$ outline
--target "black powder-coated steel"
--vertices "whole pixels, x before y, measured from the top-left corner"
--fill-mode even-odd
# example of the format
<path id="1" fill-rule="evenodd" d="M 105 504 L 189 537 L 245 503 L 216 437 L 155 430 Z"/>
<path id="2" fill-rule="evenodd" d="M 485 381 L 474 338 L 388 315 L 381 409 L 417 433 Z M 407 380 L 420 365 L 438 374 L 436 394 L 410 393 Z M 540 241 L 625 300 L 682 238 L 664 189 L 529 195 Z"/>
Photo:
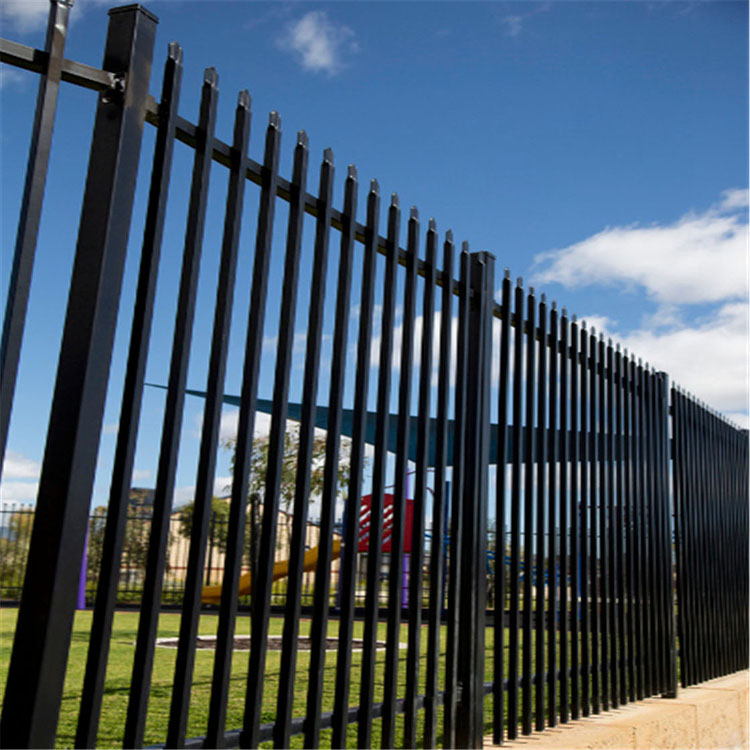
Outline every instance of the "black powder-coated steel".
<path id="1" fill-rule="evenodd" d="M 393 492 L 393 512 L 388 587 L 388 607 L 390 615 L 387 621 L 382 731 L 381 736 L 381 746 L 386 749 L 395 745 L 395 703 L 398 685 L 398 664 L 399 660 L 404 561 L 404 535 L 406 500 L 412 383 L 413 373 L 414 325 L 416 298 L 416 272 L 419 237 L 419 224 L 417 208 L 412 207 L 408 223 L 407 236 L 408 261 L 404 289 L 402 320 L 402 335 L 400 359 L 395 481 Z"/>
<path id="2" fill-rule="evenodd" d="M 124 539 L 139 417 L 142 402 L 143 382 L 150 336 L 174 141 L 174 130 L 182 73 L 182 49 L 174 42 L 169 47 L 163 78 L 161 104 L 163 116 L 157 131 L 137 288 L 115 454 L 96 596 L 75 741 L 76 748 L 95 747 L 102 700 L 112 626 L 120 574 L 120 563 Z"/>
<path id="3" fill-rule="evenodd" d="M 249 308 L 235 454 L 225 563 L 217 633 L 217 651 L 212 679 L 212 694 L 209 707 L 208 736 L 220 747 L 223 743 L 226 703 L 229 685 L 240 572 L 242 560 L 252 443 L 255 422 L 257 390 L 266 306 L 268 272 L 275 211 L 275 194 L 278 170 L 281 129 L 281 122 L 277 112 L 271 112 L 266 130 L 264 153 L 263 176 L 256 231 L 251 295 Z M 241 745 L 246 738 L 242 731 L 239 736 Z"/>
<path id="4" fill-rule="evenodd" d="M 146 93 L 155 18 L 135 5 L 113 11 L 103 71 L 61 58 L 67 2 L 52 5 L 45 52 L 0 39 L 0 60 L 42 74 L 2 343 L 1 443 L 4 451 L 59 81 L 67 81 L 101 93 L 35 523 L 0 729 L 5 745 L 52 745 L 71 631 L 72 606 L 86 525 L 83 499 L 90 496 L 109 368 L 143 121 L 158 127 L 101 568 L 76 740 L 79 748 L 95 744 L 118 581 L 174 138 L 196 151 L 144 590 L 124 742 L 137 747 L 143 739 L 183 407 L 211 160 L 229 169 L 230 180 L 197 481 L 196 501 L 167 746 L 289 744 L 296 733 L 317 747 L 322 729 L 332 727 L 334 747 L 345 746 L 348 724 L 358 723 L 358 745 L 371 745 L 373 720 L 383 718 L 383 744 L 397 743 L 396 715 L 405 714 L 403 744 L 415 746 L 419 712 L 425 708 L 424 744 L 437 745 L 437 707 L 444 705 L 443 746 L 481 746 L 485 695 L 493 692 L 493 736 L 502 742 L 507 694 L 508 739 L 518 736 L 519 688 L 523 691 L 522 731 L 539 727 L 650 695 L 675 696 L 678 638 L 683 686 L 743 668 L 748 659 L 747 431 L 738 431 L 705 405 L 572 321 L 547 310 L 518 284 L 513 317 L 507 272 L 500 306 L 493 299 L 494 258 L 462 251 L 459 281 L 452 278 L 453 239 L 446 235 L 444 273 L 435 271 L 436 233 L 431 221 L 424 262 L 417 257 L 418 232 L 413 215 L 406 251 L 398 247 L 398 207 L 392 203 L 387 238 L 379 237 L 377 184 L 372 182 L 366 227 L 355 222 L 356 176 L 350 167 L 342 212 L 331 206 L 332 163 L 326 154 L 318 196 L 305 191 L 306 142 L 298 142 L 291 182 L 278 175 L 280 122 L 273 112 L 262 165 L 246 155 L 250 97 L 241 94 L 232 146 L 215 137 L 216 75 L 208 71 L 197 126 L 176 115 L 180 76 L 179 46 L 171 45 L 160 104 Z M 244 180 L 261 187 L 224 577 L 206 738 L 185 738 L 205 558 Z M 287 251 L 262 541 L 264 565 L 254 564 L 253 631 L 243 730 L 225 728 L 274 215 L 277 197 L 290 203 Z M 276 720 L 260 725 L 279 488 L 279 461 L 286 420 L 303 213 L 317 218 L 294 515 Z M 322 350 L 328 239 L 331 226 L 341 232 L 325 470 L 306 716 L 292 715 L 317 388 Z M 370 547 L 365 609 L 365 650 L 359 706 L 349 706 L 360 495 L 363 476 L 375 270 L 376 253 L 387 255 Z M 354 242 L 364 243 L 352 450 L 339 582 L 339 635 L 333 713 L 322 713 L 335 515 Z M 391 556 L 385 701 L 375 703 L 375 637 L 384 612 L 379 606 L 390 385 L 397 265 L 407 268 L 397 424 L 394 550 Z M 413 443 L 417 453 L 406 663 L 406 698 L 397 695 L 407 468 Z M 501 320 L 498 424 L 492 428 L 496 455 L 490 457 L 490 389 L 493 315 Z M 417 274 L 424 277 L 418 411 L 410 415 Z M 436 420 L 430 416 L 434 286 L 442 286 Z M 494 575 L 494 680 L 484 684 L 487 575 Z M 486 564 L 489 461 L 497 464 L 495 571 Z M 430 565 L 425 696 L 421 695 L 422 567 Z M 435 470 L 431 550 L 425 557 L 428 464 L 433 456 Z M 446 465 L 453 439 L 449 535 Z M 504 662 L 506 593 L 509 599 L 508 681 Z M 453 328 L 458 344 L 455 379 L 450 371 Z M 446 654 L 439 653 L 443 608 L 447 627 Z M 508 432 L 508 398 L 513 391 L 513 432 Z M 505 545 L 510 540 L 510 573 L 506 592 Z M 445 664 L 445 692 L 437 677 Z M 458 326 L 451 318 L 457 294 Z"/>
<path id="5" fill-rule="evenodd" d="M 545 295 L 540 295 L 538 333 L 539 340 L 537 384 L 536 474 L 535 550 L 534 559 L 535 615 L 534 622 L 535 666 L 534 706 L 535 722 L 535 731 L 543 731 L 545 724 L 545 620 L 547 619 L 545 609 L 545 548 L 546 514 L 547 444 L 548 434 L 546 429 L 547 423 L 546 405 L 547 395 L 547 310 Z M 550 674 L 554 675 L 555 665 L 548 665 Z M 553 611 L 550 607 L 549 619 L 554 620 Z"/>
<path id="6" fill-rule="evenodd" d="M 583 569 L 581 565 L 581 520 L 583 515 L 583 491 L 579 492 L 579 485 L 583 489 L 581 482 L 582 477 L 585 472 L 581 470 L 581 442 L 579 432 L 579 414 L 584 400 L 578 396 L 581 392 L 579 348 L 579 330 L 575 315 L 570 323 L 570 431 L 573 439 L 570 443 L 570 542 L 569 553 L 571 561 L 570 572 L 571 607 L 570 612 L 570 665 L 571 669 L 570 686 L 570 717 L 574 720 L 581 716 L 581 706 L 580 625 L 582 618 L 582 604 L 580 600 Z"/>
<path id="7" fill-rule="evenodd" d="M 201 253 L 211 159 L 211 142 L 215 125 L 218 94 L 218 78 L 213 68 L 205 70 L 201 99 L 199 125 L 202 136 L 195 154 L 178 301 L 157 474 L 144 587 L 125 725 L 124 744 L 130 747 L 140 747 L 144 736 L 163 578 L 181 427 Z"/>
<path id="8" fill-rule="evenodd" d="M 466 419 L 470 289 L 469 284 L 469 258 L 468 243 L 463 242 L 459 260 L 460 290 L 459 294 L 454 416 L 454 445 L 451 504 L 449 570 L 448 611 L 446 655 L 446 676 L 444 720 L 444 746 L 449 748 L 456 747 L 456 727 L 459 686 L 459 611 L 461 599 L 461 580 L 460 576 L 462 553 L 462 509 L 465 475 L 464 459 L 465 455 L 465 431 Z"/>
<path id="9" fill-rule="evenodd" d="M 431 382 L 432 378 L 435 285 L 436 271 L 437 234 L 435 222 L 431 219 L 428 226 L 425 256 L 425 277 L 423 294 L 421 348 L 419 364 L 419 392 L 417 434 L 417 450 L 412 529 L 412 543 L 409 564 L 408 615 L 408 645 L 406 671 L 405 716 L 403 746 L 408 747 L 417 747 L 417 700 L 419 692 L 421 645 L 425 516 L 427 500 L 427 478 L 430 429 Z"/>
<path id="10" fill-rule="evenodd" d="M 71 4 L 71 0 L 54 0 L 50 3 L 44 50 L 47 56 L 40 78 L 18 226 L 0 342 L 0 468 L 3 465 L 27 309 L 53 132 Z"/>
<path id="11" fill-rule="evenodd" d="M 499 388 L 497 426 L 496 480 L 495 517 L 496 521 L 495 570 L 493 696 L 493 743 L 498 744 L 502 743 L 504 736 L 505 698 L 505 641 L 506 567 L 504 562 L 506 545 L 506 514 L 508 506 L 506 496 L 508 489 L 508 473 L 507 462 L 509 441 L 508 426 L 508 405 L 510 370 L 511 292 L 510 270 L 505 269 L 501 290 L 502 312 L 499 348 Z"/>
<path id="12" fill-rule="evenodd" d="M 603 411 L 600 400 L 600 383 L 599 370 L 603 365 L 598 356 L 597 339 L 593 326 L 589 338 L 590 361 L 589 382 L 590 413 L 589 436 L 591 445 L 590 452 L 590 513 L 589 560 L 591 627 L 591 709 L 593 713 L 601 712 L 602 694 L 601 687 L 602 661 L 600 657 L 600 631 L 602 606 L 601 585 L 601 561 L 599 557 L 599 548 L 601 543 L 600 506 L 603 506 L 603 484 L 600 480 L 603 464 L 600 460 Z"/>
<path id="13" fill-rule="evenodd" d="M 536 353 L 536 300 L 532 286 L 527 296 L 526 333 L 527 338 L 525 384 L 525 414 L 524 469 L 524 511 L 523 516 L 524 558 L 523 615 L 522 628 L 523 632 L 522 707 L 522 734 L 532 733 L 533 697 L 533 587 L 534 565 L 534 502 L 535 496 L 534 485 L 535 477 L 534 466 L 536 450 L 535 439 Z"/>
<path id="14" fill-rule="evenodd" d="M 559 407 L 559 433 L 562 437 L 559 446 L 559 551 L 558 555 L 559 567 L 558 587 L 559 591 L 558 625 L 559 637 L 559 718 L 561 723 L 567 723 L 570 715 L 569 636 L 571 629 L 571 617 L 577 618 L 576 600 L 569 593 L 573 588 L 572 579 L 575 575 L 575 549 L 572 543 L 571 521 L 575 518 L 577 503 L 569 496 L 569 488 L 573 482 L 569 478 L 569 461 L 572 450 L 568 436 L 569 415 L 572 409 L 570 398 L 571 392 L 569 373 L 572 368 L 568 363 L 569 354 L 569 321 L 566 309 L 563 307 L 559 322 L 559 399 L 550 399 L 550 403 L 557 403 Z"/>
<path id="15" fill-rule="evenodd" d="M 184 596 L 167 736 L 167 746 L 180 747 L 184 744 L 186 733 L 202 592 L 204 562 L 211 514 L 216 461 L 216 447 L 218 443 L 230 326 L 235 284 L 243 199 L 246 181 L 242 173 L 247 155 L 250 126 L 250 99 L 247 91 L 239 93 L 235 117 L 233 148 L 234 152 L 234 164 L 229 176 L 222 248 L 216 297 L 214 322 L 206 388 L 207 396 L 203 418 L 201 441 L 193 509 L 190 546 L 186 575 Z"/>
<path id="16" fill-rule="evenodd" d="M 349 712 L 350 676 L 352 658 L 350 645 L 353 631 L 355 571 L 356 567 L 359 520 L 359 503 L 365 456 L 366 405 L 369 382 L 375 271 L 380 203 L 378 182 L 372 180 L 367 200 L 367 228 L 361 285 L 354 409 L 354 427 L 352 437 L 350 465 L 344 534 L 341 553 L 340 584 L 341 600 L 339 616 L 338 645 L 333 717 L 332 747 L 337 748 L 345 747 Z"/>
<path id="17" fill-rule="evenodd" d="M 291 718 L 295 684 L 297 651 L 301 605 L 300 599 L 311 480 L 316 407 L 320 367 L 330 232 L 330 216 L 334 173 L 332 150 L 326 149 L 323 156 L 319 191 L 320 209 L 316 226 L 316 239 L 310 290 L 310 303 L 308 313 L 306 351 L 303 384 L 302 418 L 300 423 L 293 507 L 293 520 L 290 550 L 288 584 L 281 659 L 281 673 L 287 677 L 280 683 L 277 695 L 277 711 L 274 743 L 276 747 L 288 747 L 291 734 Z"/>
<path id="18" fill-rule="evenodd" d="M 516 739 L 518 735 L 519 703 L 519 653 L 520 574 L 521 528 L 522 448 L 523 426 L 523 381 L 521 374 L 523 370 L 524 316 L 525 295 L 519 278 L 515 291 L 514 315 L 515 329 L 513 336 L 513 421 L 512 438 L 513 444 L 511 482 L 510 563 L 509 600 L 508 711 L 508 740 Z"/>
<path id="19" fill-rule="evenodd" d="M 557 645 L 558 637 L 557 633 L 566 614 L 558 608 L 558 586 L 562 586 L 563 577 L 558 578 L 560 560 L 557 555 L 558 517 L 558 508 L 565 500 L 562 494 L 558 495 L 558 467 L 562 473 L 562 466 L 559 462 L 559 446 L 558 433 L 566 443 L 567 433 L 557 431 L 558 393 L 558 363 L 560 354 L 558 332 L 558 314 L 554 300 L 550 312 L 549 339 L 550 356 L 549 360 L 548 401 L 549 416 L 548 421 L 549 447 L 549 456 L 547 464 L 549 496 L 548 506 L 547 543 L 547 588 L 548 594 L 547 639 L 547 721 L 550 727 L 557 724 L 558 709 L 557 696 L 558 668 Z M 567 356 L 567 352 L 563 351 L 563 357 Z"/>
<path id="20" fill-rule="evenodd" d="M 453 297 L 450 282 L 452 278 L 454 247 L 452 233 L 448 230 L 443 246 L 443 261 L 440 318 L 440 346 L 438 368 L 437 401 L 437 420 L 435 436 L 435 452 L 432 539 L 430 551 L 431 563 L 430 569 L 428 625 L 427 667 L 425 692 L 424 747 L 435 747 L 437 731 L 437 703 L 439 684 L 438 680 L 440 652 L 441 618 L 445 604 L 444 573 L 446 562 L 444 552 L 444 540 L 446 533 L 445 515 L 448 501 L 446 483 L 447 443 L 447 429 L 450 379 L 452 310 Z"/>
<path id="21" fill-rule="evenodd" d="M 579 555 L 580 603 L 580 647 L 581 653 L 580 666 L 581 684 L 580 713 L 584 716 L 589 716 L 591 703 L 590 652 L 590 616 L 589 597 L 593 590 L 590 585 L 589 556 L 589 509 L 590 505 L 589 486 L 589 467 L 590 443 L 588 439 L 589 419 L 589 369 L 590 365 L 588 353 L 589 334 L 584 320 L 581 326 L 580 337 L 580 435 L 579 446 L 581 462 L 580 467 Z"/>
<path id="22" fill-rule="evenodd" d="M 377 653 L 375 646 L 378 624 L 383 525 L 382 521 L 384 502 L 388 423 L 389 419 L 395 303 L 397 257 L 400 220 L 400 210 L 397 195 L 392 194 L 388 220 L 388 251 L 383 282 L 383 296 L 380 351 L 378 375 L 377 417 L 370 518 L 364 632 L 359 704 L 358 746 L 364 748 L 371 745 L 374 686 Z"/>
<path id="23" fill-rule="evenodd" d="M 331 379 L 329 391 L 329 416 L 320 521 L 319 552 L 314 596 L 307 708 L 308 723 L 305 732 L 305 746 L 317 747 L 319 739 L 325 658 L 325 644 L 328 626 L 330 584 L 330 569 L 332 557 L 333 532 L 340 463 L 340 440 L 347 340 L 349 324 L 353 257 L 353 228 L 356 217 L 358 184 L 356 168 L 349 165 L 344 193 L 344 224 L 341 235 L 336 306 L 336 317 L 331 366 Z M 283 717 L 290 724 L 286 732 L 291 731 L 291 711 Z M 288 704 L 291 709 L 293 690 L 289 689 Z M 292 614 L 299 621 L 299 607 Z"/>
<path id="24" fill-rule="evenodd" d="M 72 628 L 87 521 L 101 431 L 139 159 L 157 19 L 139 5 L 111 10 L 103 63 L 108 71 L 127 74 L 127 97 L 106 91 L 98 99 L 76 250 L 36 506 L 36 517 L 30 541 L 23 593 L 17 617 L 17 630 L 10 659 L 0 730 L 3 747 L 54 747 Z"/>

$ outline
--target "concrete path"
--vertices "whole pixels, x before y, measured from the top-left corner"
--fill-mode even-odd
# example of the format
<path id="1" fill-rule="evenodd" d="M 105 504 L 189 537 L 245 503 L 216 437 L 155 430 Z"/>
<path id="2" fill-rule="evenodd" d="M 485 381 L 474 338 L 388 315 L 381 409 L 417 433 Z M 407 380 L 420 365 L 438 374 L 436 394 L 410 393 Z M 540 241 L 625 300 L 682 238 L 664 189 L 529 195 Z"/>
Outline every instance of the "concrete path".
<path id="1" fill-rule="evenodd" d="M 679 690 L 677 699 L 651 698 L 588 717 L 505 743 L 502 747 L 517 750 L 581 750 L 593 748 L 619 748 L 631 750 L 657 750 L 697 748 L 704 750 L 748 750 L 748 716 L 750 712 L 748 701 L 748 671 L 743 671 L 689 688 Z M 494 747 L 490 736 L 485 742 L 485 749 Z"/>

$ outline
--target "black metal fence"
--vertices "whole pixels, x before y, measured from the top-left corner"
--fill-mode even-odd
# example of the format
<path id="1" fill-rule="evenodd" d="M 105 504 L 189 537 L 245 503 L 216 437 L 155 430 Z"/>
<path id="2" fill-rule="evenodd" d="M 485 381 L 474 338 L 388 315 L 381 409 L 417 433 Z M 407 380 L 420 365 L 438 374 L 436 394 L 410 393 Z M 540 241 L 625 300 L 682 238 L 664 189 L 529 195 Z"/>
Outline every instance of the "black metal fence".
<path id="1" fill-rule="evenodd" d="M 334 155 L 324 151 L 316 194 L 306 192 L 309 152 L 306 134 L 297 134 L 291 180 L 279 176 L 281 118 L 271 112 L 260 163 L 249 157 L 250 97 L 239 93 L 231 146 L 216 137 L 217 75 L 206 70 L 197 125 L 177 115 L 181 83 L 181 49 L 170 44 L 159 103 L 147 94 L 156 18 L 137 5 L 112 10 L 102 71 L 63 59 L 67 4 L 53 1 L 46 52 L 1 40 L 0 60 L 40 72 L 42 79 L 2 342 L 2 445 L 5 450 L 59 81 L 69 81 L 99 91 L 85 194 L 34 521 L 29 537 L 20 525 L 4 541 L 25 541 L 25 575 L 3 705 L 2 742 L 6 747 L 54 746 L 71 646 L 76 603 L 113 345 L 144 121 L 157 127 L 106 519 L 88 520 L 89 553 L 97 583 L 75 731 L 76 747 L 94 747 L 100 732 L 115 609 L 133 565 L 128 562 L 129 501 L 151 331 L 175 139 L 192 147 L 193 170 L 174 323 L 153 504 L 139 526 L 138 625 L 120 741 L 128 748 L 159 741 L 171 747 L 289 745 L 300 734 L 305 745 L 480 747 L 490 728 L 497 742 L 650 695 L 676 695 L 678 669 L 684 685 L 747 666 L 747 436 L 669 384 L 667 379 L 505 275 L 498 304 L 493 255 L 456 250 L 450 231 L 440 244 L 433 219 L 423 234 L 416 208 L 408 212 L 406 249 L 400 247 L 401 211 L 396 195 L 389 200 L 385 236 L 381 236 L 379 186 L 370 182 L 364 224 L 357 219 L 358 176 L 348 167 L 341 211 L 333 207 Z M 211 256 L 201 257 L 211 170 L 217 162 L 228 176 L 210 347 L 205 364 L 205 401 L 186 564 L 174 565 L 172 514 L 199 274 Z M 221 545 L 221 579 L 214 653 L 205 705 L 195 706 L 196 649 L 204 592 L 217 555 L 211 508 L 230 335 L 239 326 L 242 379 L 228 521 Z M 246 553 L 247 509 L 262 368 L 270 368 L 273 393 L 262 492 L 263 511 L 251 571 L 250 663 L 238 662 L 234 647 Z M 283 462 L 291 398 L 295 323 L 307 313 L 295 463 L 283 598 L 274 598 Z M 166 677 L 155 654 L 161 607 L 175 568 L 180 567 L 178 651 Z M 277 681 L 269 679 L 269 631 L 273 613 L 280 612 L 283 633 Z M 247 182 L 258 187 L 251 249 L 240 242 Z M 322 483 L 312 491 L 314 430 L 326 431 Z M 238 262 L 252 267 L 248 304 L 235 303 Z M 316 564 L 306 572 L 310 507 L 316 506 Z M 310 655 L 302 659 L 298 638 L 309 589 Z M 390 550 L 383 551 L 386 488 L 392 488 Z M 368 487 L 370 526 L 362 548 L 361 495 Z M 146 727 L 150 709 L 162 717 L 156 735 Z M 283 277 L 277 287 L 270 268 L 283 255 Z M 262 337 L 271 328 L 276 340 L 270 361 Z M 408 577 L 405 558 L 407 508 L 410 518 Z M 356 630 L 362 653 L 351 647 Z"/>

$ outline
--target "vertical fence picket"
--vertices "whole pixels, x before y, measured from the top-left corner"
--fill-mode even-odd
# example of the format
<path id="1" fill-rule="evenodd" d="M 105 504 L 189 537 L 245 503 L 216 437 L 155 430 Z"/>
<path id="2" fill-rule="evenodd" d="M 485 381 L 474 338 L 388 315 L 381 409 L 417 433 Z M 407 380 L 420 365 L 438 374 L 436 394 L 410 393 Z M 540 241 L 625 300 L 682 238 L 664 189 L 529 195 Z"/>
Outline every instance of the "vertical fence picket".
<path id="1" fill-rule="evenodd" d="M 590 618 L 589 597 L 592 591 L 590 584 L 589 557 L 589 509 L 590 505 L 589 480 L 590 443 L 589 438 L 589 371 L 590 365 L 588 353 L 589 336 L 585 321 L 582 321 L 580 333 L 580 437 L 579 441 L 581 457 L 580 471 L 579 556 L 579 575 L 581 591 L 580 612 L 581 627 L 580 634 L 581 666 L 580 670 L 581 682 L 580 713 L 584 716 L 589 716 L 591 701 Z"/>
<path id="2" fill-rule="evenodd" d="M 581 443 L 579 417 L 583 403 L 580 384 L 579 333 L 576 315 L 572 316 L 570 328 L 570 516 L 571 594 L 571 673 L 570 682 L 571 704 L 570 711 L 572 720 L 578 719 L 581 714 L 581 696 L 580 692 L 581 678 L 581 630 L 582 608 L 581 589 L 582 575 L 581 558 L 582 500 L 584 496 L 582 480 Z"/>
<path id="3" fill-rule="evenodd" d="M 572 406 L 570 395 L 571 387 L 568 374 L 572 369 L 568 362 L 570 354 L 569 341 L 569 321 L 566 308 L 563 307 L 559 322 L 559 344 L 560 348 L 559 369 L 559 399 L 555 399 L 559 406 L 559 551 L 558 555 L 559 565 L 559 626 L 559 717 L 561 723 L 567 723 L 570 715 L 570 687 L 569 666 L 572 661 L 569 654 L 569 636 L 572 624 L 571 619 L 577 616 L 577 603 L 570 593 L 573 589 L 571 574 L 575 577 L 575 564 L 572 564 L 571 552 L 575 552 L 572 542 L 572 533 L 571 522 L 575 515 L 576 501 L 571 497 L 569 489 L 572 485 L 572 478 L 570 472 L 571 443 L 569 429 Z M 573 648 L 578 645 L 573 640 Z"/>
<path id="4" fill-rule="evenodd" d="M 346 746 L 349 708 L 351 657 L 350 645 L 353 631 L 354 611 L 354 592 L 358 542 L 359 514 L 359 502 L 365 457 L 365 439 L 367 423 L 367 398 L 369 381 L 376 255 L 377 251 L 380 202 L 378 182 L 372 179 L 367 199 L 367 210 L 364 253 L 360 301 L 352 440 L 348 488 L 345 510 L 344 533 L 341 556 L 341 601 L 340 605 L 333 719 L 332 746 L 339 749 Z"/>

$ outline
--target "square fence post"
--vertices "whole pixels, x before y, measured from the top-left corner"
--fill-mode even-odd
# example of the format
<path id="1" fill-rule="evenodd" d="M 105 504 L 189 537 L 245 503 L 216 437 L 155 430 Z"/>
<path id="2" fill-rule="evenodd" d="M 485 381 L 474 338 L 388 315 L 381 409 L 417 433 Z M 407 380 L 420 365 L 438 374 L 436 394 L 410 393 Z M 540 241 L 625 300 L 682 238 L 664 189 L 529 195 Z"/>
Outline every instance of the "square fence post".
<path id="1" fill-rule="evenodd" d="M 456 510 L 462 513 L 461 601 L 459 618 L 459 661 L 458 670 L 459 696 L 456 720 L 456 746 L 460 748 L 481 748 L 483 744 L 484 720 L 484 677 L 486 606 L 487 593 L 486 570 L 490 402 L 490 391 L 494 271 L 495 257 L 485 251 L 470 254 L 469 282 L 470 286 L 470 300 L 465 433 L 465 482 L 461 508 Z"/>
<path id="2" fill-rule="evenodd" d="M 0 737 L 2 747 L 54 747 L 76 602 L 79 575 L 100 436 L 143 131 L 157 18 L 137 4 L 111 9 L 103 69 L 114 74 L 115 86 L 99 95 L 70 290 L 25 579 L 4 698 Z"/>

